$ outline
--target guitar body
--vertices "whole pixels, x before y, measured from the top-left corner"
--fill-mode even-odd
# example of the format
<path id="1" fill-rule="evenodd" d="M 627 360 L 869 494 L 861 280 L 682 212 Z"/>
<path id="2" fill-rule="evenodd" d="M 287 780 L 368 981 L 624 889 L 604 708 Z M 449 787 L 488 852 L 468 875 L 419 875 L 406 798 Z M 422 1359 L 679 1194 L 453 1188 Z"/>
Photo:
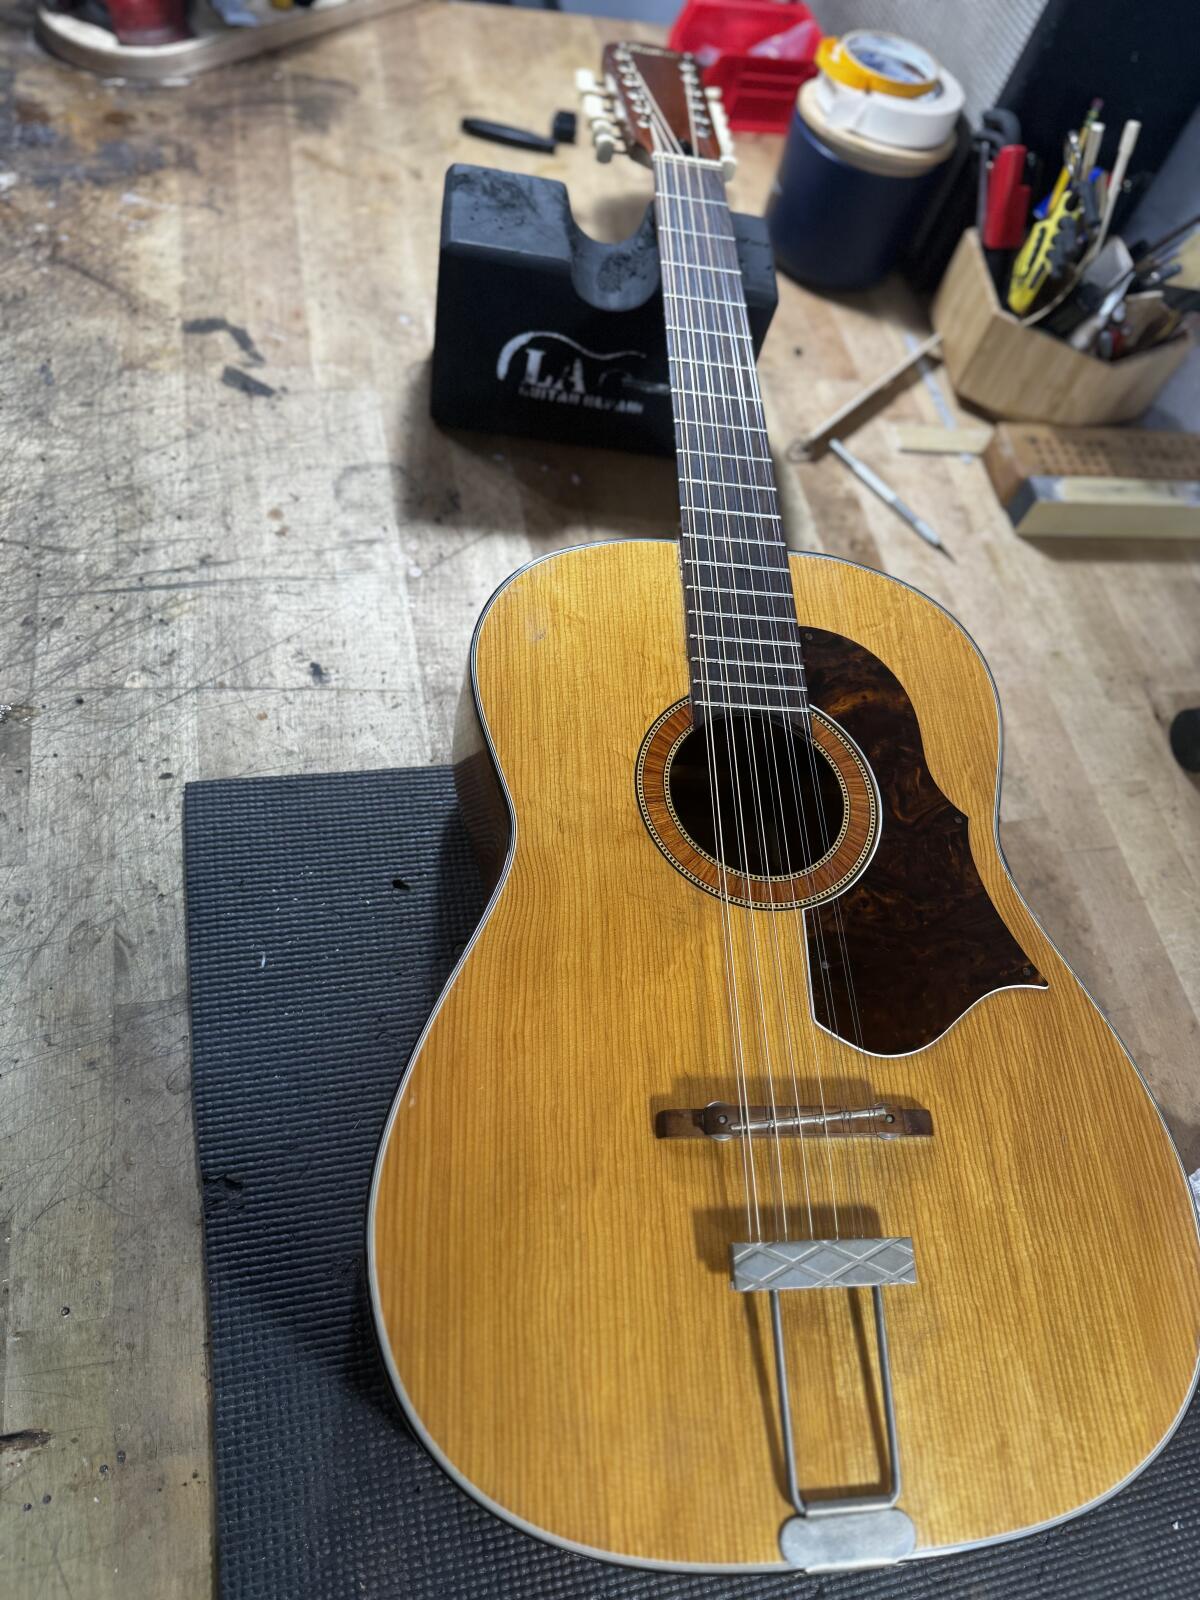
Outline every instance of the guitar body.
<path id="1" fill-rule="evenodd" d="M 797 618 L 814 647 L 812 699 L 845 732 L 871 774 L 878 838 L 841 902 L 866 985 L 861 1015 L 876 1047 L 864 1050 L 821 1024 L 808 970 L 817 909 L 729 906 L 672 858 L 648 816 L 647 734 L 690 690 L 678 545 L 647 540 L 582 547 L 535 562 L 497 591 L 477 629 L 459 769 L 480 842 L 498 864 L 497 890 L 409 1065 L 387 1127 L 372 1195 L 369 1246 L 377 1329 L 397 1391 L 418 1434 L 465 1489 L 518 1526 L 575 1549 L 630 1563 L 729 1570 L 781 1568 L 780 1528 L 790 1516 L 767 1296 L 730 1289 L 730 1242 L 747 1239 L 746 1174 L 740 1141 L 655 1137 L 658 1112 L 737 1100 L 725 969 L 767 950 L 772 981 L 745 1048 L 748 1100 L 783 1099 L 779 1062 L 798 1062 L 800 1100 L 918 1105 L 933 1119 L 930 1138 L 755 1141 L 751 1154 L 772 1227 L 785 1203 L 793 1231 L 853 1234 L 912 1237 L 918 1282 L 884 1289 L 902 1484 L 919 1554 L 1009 1537 L 1069 1516 L 1117 1490 L 1162 1447 L 1193 1391 L 1200 1326 L 1200 1251 L 1188 1184 L 1157 1110 L 1122 1046 L 1023 903 L 1006 870 L 996 833 L 1000 716 L 986 664 L 954 619 L 911 587 L 825 556 L 790 557 Z M 888 1479 L 888 1451 L 868 1288 L 782 1294 L 798 1478 L 811 1498 L 879 1491 Z"/>

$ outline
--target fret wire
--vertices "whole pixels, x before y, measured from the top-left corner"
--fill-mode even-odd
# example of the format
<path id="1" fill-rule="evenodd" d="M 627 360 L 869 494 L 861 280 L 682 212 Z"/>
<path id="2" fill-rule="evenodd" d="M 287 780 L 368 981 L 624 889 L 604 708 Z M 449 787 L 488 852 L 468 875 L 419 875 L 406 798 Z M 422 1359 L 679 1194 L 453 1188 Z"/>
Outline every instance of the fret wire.
<path id="1" fill-rule="evenodd" d="M 717 426 L 728 427 L 731 432 L 762 434 L 768 432 L 762 425 L 738 420 L 713 420 L 703 416 L 677 415 L 675 420 L 686 426 Z M 684 400 L 715 406 L 719 404 L 730 407 L 732 417 L 732 408 L 739 404 L 734 397 L 722 394 L 710 394 L 685 388 L 676 388 L 675 392 Z"/>
<path id="2" fill-rule="evenodd" d="M 697 390 L 685 385 L 673 385 L 673 392 L 689 398 L 697 398 L 707 400 L 726 400 L 736 403 L 741 404 L 739 397 L 731 394 L 709 390 Z M 699 363 L 705 365 L 710 365 L 710 363 Z"/>
<path id="3" fill-rule="evenodd" d="M 785 663 L 775 663 L 758 659 L 750 660 L 732 659 L 722 655 L 722 665 L 726 667 L 741 667 L 756 671 L 781 672 L 803 675 L 804 670 L 802 666 Z M 760 680 L 759 686 L 776 687 L 796 687 L 793 685 L 767 685 Z"/>
<path id="4" fill-rule="evenodd" d="M 695 170 L 700 171 L 709 170 L 723 175 L 720 162 L 713 159 L 687 155 L 681 152 L 661 151 L 655 151 L 652 159 L 657 162 L 684 162 L 688 164 Z"/>
<path id="5" fill-rule="evenodd" d="M 736 436 L 752 434 L 759 438 L 768 434 L 768 430 L 764 426 L 757 424 L 746 424 L 739 421 L 705 417 L 686 414 L 676 414 L 675 421 L 681 433 L 688 429 L 708 428 L 713 429 L 723 429 L 733 437 L 726 441 L 732 443 L 737 442 Z"/>
<path id="6" fill-rule="evenodd" d="M 669 351 L 669 360 L 677 363 L 681 366 L 699 366 L 713 369 L 719 374 L 733 377 L 739 380 L 751 378 L 753 359 L 727 359 L 718 352 L 700 348 L 689 347 L 687 352 Z M 700 341 L 708 336 L 708 330 L 688 327 L 675 330 Z M 761 401 L 758 393 L 747 390 L 746 400 Z"/>
<path id="7" fill-rule="evenodd" d="M 709 386 L 699 390 L 685 380 L 689 378 L 706 377 L 722 377 L 734 370 L 715 362 L 709 362 L 700 357 L 691 358 L 687 363 L 675 356 L 671 361 L 681 369 L 678 375 L 672 374 L 672 391 L 683 398 L 725 402 L 736 405 L 740 411 L 744 409 L 748 417 L 761 417 L 762 411 L 761 404 L 745 405 L 736 391 L 728 389 L 715 381 Z M 739 431 L 745 430 L 746 424 L 738 423 Z"/>
<path id="8" fill-rule="evenodd" d="M 698 505 L 681 501 L 681 510 L 693 513 L 727 515 L 738 517 L 744 517 L 772 522 L 782 522 L 778 513 L 747 510 L 735 507 L 706 505 Z"/>
<path id="9" fill-rule="evenodd" d="M 685 284 L 682 292 L 672 286 L 669 279 L 661 289 L 664 300 L 679 303 L 687 307 L 712 307 L 731 313 L 735 326 L 734 331 L 749 332 L 749 319 L 742 302 L 741 307 L 728 299 L 695 293 Z M 713 326 L 710 322 L 683 324 L 689 331 L 702 331 Z M 709 313 L 701 311 L 701 317 L 706 317 Z M 667 271 L 671 270 L 668 264 Z"/>
<path id="10" fill-rule="evenodd" d="M 778 550 L 779 554 L 787 556 L 787 545 L 780 546 L 769 539 L 739 539 L 738 534 L 722 533 L 706 533 L 700 528 L 690 528 L 690 539 L 720 539 L 721 544 L 747 544 L 755 550 Z M 742 566 L 741 560 L 735 557 L 731 557 L 734 566 Z"/>
<path id="11" fill-rule="evenodd" d="M 716 428 L 729 426 L 723 423 L 696 418 L 676 419 L 683 420 L 688 426 Z M 742 424 L 737 424 L 737 431 L 750 431 L 757 434 L 766 435 L 768 431 L 765 427 Z"/>
<path id="12" fill-rule="evenodd" d="M 664 288 L 661 292 L 665 298 L 679 301 L 686 305 L 698 304 L 705 305 L 713 305 L 735 311 L 739 308 L 734 302 L 730 300 L 694 295 L 681 294 L 674 290 Z"/>
<path id="13" fill-rule="evenodd" d="M 707 322 L 680 322 L 675 325 L 679 331 L 706 337 L 733 339 L 750 346 L 754 345 L 752 335 L 748 328 L 744 329 L 718 328 Z M 678 300 L 685 304 L 720 306 L 725 303 L 698 296 L 680 296 L 669 290 L 663 290 L 664 297 L 671 300 Z M 746 362 L 747 370 L 750 362 Z"/>
<path id="14" fill-rule="evenodd" d="M 776 495 L 775 486 L 771 484 L 746 482 L 722 478 L 702 477 L 692 473 L 678 473 L 678 479 L 681 485 L 692 485 L 701 487 L 707 490 L 730 490 L 748 494 L 765 496 L 773 503 Z M 698 509 L 713 509 L 709 506 Z"/>
<path id="15" fill-rule="evenodd" d="M 748 462 L 752 464 L 768 466 L 772 465 L 770 456 L 757 456 L 747 455 L 736 452 L 709 451 L 704 453 L 722 458 Z M 700 449 L 685 445 L 678 447 L 691 454 L 701 453 Z M 774 483 L 767 485 L 745 485 L 749 487 L 774 487 Z"/>
<path id="16" fill-rule="evenodd" d="M 730 378 L 739 382 L 750 379 L 753 366 L 752 346 L 747 345 L 746 359 L 726 359 L 719 351 L 695 349 L 686 353 L 669 350 L 669 361 L 685 370 L 693 367 L 711 370 L 717 376 Z M 748 389 L 745 398 L 757 410 L 761 403 L 761 398 L 756 391 L 752 394 Z M 707 336 L 699 329 L 682 329 L 677 331 L 699 340 Z M 739 391 L 717 391 L 730 393 L 740 401 L 742 397 Z"/>
<path id="17" fill-rule="evenodd" d="M 741 268 L 725 267 L 703 263 L 689 263 L 686 270 L 691 271 L 701 271 L 721 274 L 727 276 L 741 277 Z"/>
<path id="18" fill-rule="evenodd" d="M 758 658 L 748 660 L 742 659 L 731 659 L 723 654 L 719 663 L 712 663 L 713 671 L 719 668 L 740 669 L 756 673 L 786 673 L 794 677 L 803 677 L 803 668 L 792 664 L 776 663 Z M 764 679 L 759 679 L 759 687 L 774 687 L 794 688 L 804 686 L 791 682 L 769 683 Z"/>
<path id="19" fill-rule="evenodd" d="M 773 648 L 784 648 L 798 650 L 802 648 L 800 642 L 779 639 L 769 640 L 734 634 L 724 634 L 722 640 L 733 643 L 746 643 L 755 644 L 770 643 Z M 704 641 L 704 636 L 693 631 L 689 630 L 688 637 Z M 797 670 L 805 671 L 802 665 Z"/>
<path id="20" fill-rule="evenodd" d="M 732 231 L 724 232 L 713 232 L 700 229 L 679 227 L 673 224 L 660 223 L 656 225 L 659 232 L 675 233 L 688 238 L 708 238 L 732 245 L 736 247 L 736 237 Z"/>
<path id="21" fill-rule="evenodd" d="M 698 524 L 688 526 L 689 536 L 716 544 L 738 543 L 748 546 L 755 554 L 786 557 L 788 549 L 770 528 L 755 538 L 748 535 L 726 535 L 717 518 L 735 520 L 740 516 L 762 516 L 754 513 L 740 513 L 732 508 L 727 511 L 720 508 L 684 506 L 680 510 L 694 515 L 714 519 L 711 528 Z M 738 566 L 751 565 L 745 559 L 734 554 L 721 552 L 717 558 Z M 701 558 L 710 563 L 714 558 L 710 555 Z M 771 570 L 785 570 L 773 565 Z"/>
<path id="22" fill-rule="evenodd" d="M 754 621 L 774 624 L 775 625 L 786 624 L 798 626 L 795 616 L 782 616 L 778 614 L 767 614 L 739 611 L 726 611 L 713 607 L 706 610 L 706 615 L 732 619 L 741 622 Z M 767 643 L 772 641 L 764 639 L 760 642 Z M 720 593 L 732 591 L 715 591 Z M 781 595 L 774 598 L 783 598 Z"/>
<path id="23" fill-rule="evenodd" d="M 748 383 L 754 373 L 754 357 L 752 343 L 748 337 L 743 341 L 739 337 L 736 351 L 732 352 L 704 344 L 706 340 L 735 337 L 716 330 L 697 327 L 677 326 L 674 331 L 688 340 L 688 349 L 668 348 L 668 360 L 686 369 L 690 367 L 710 369 L 719 377 L 731 379 L 738 383 Z M 749 403 L 760 404 L 761 397 L 757 389 L 746 388 L 744 398 Z M 739 390 L 731 391 L 736 399 L 743 398 Z"/>
<path id="24" fill-rule="evenodd" d="M 681 488 L 681 498 L 684 493 L 691 495 L 693 491 L 687 485 L 699 485 L 708 488 L 723 488 L 734 491 L 739 491 L 745 495 L 755 495 L 769 498 L 768 502 L 773 506 L 775 502 L 775 494 L 774 485 L 766 483 L 707 478 L 699 477 L 692 473 L 681 473 L 677 475 Z"/>
<path id="25" fill-rule="evenodd" d="M 673 391 L 689 398 L 729 402 L 745 410 L 748 416 L 762 416 L 761 400 L 751 401 L 734 392 L 723 387 L 712 387 L 702 390 L 697 390 L 681 382 L 671 384 Z M 723 374 L 739 370 L 718 362 L 711 362 L 701 357 L 691 357 L 688 365 Z M 678 357 L 671 357 L 681 368 L 686 364 Z M 739 427 L 744 430 L 752 424 L 740 422 Z M 763 431 L 760 427 L 754 431 Z"/>
<path id="26" fill-rule="evenodd" d="M 686 539 L 708 541 L 709 556 L 683 555 L 688 573 L 707 566 L 716 577 L 723 567 L 737 586 L 685 583 L 690 607 L 698 608 L 705 630 L 696 654 L 706 658 L 734 641 L 742 647 L 735 659 L 720 664 L 700 704 L 762 712 L 785 695 L 803 709 L 806 692 L 798 639 L 779 637 L 797 630 L 792 589 L 779 515 L 745 492 L 765 496 L 769 508 L 775 504 L 773 466 L 768 452 L 755 441 L 767 439 L 744 297 L 732 285 L 727 299 L 719 279 L 742 274 L 718 265 L 720 243 L 737 245 L 731 234 L 687 226 L 684 205 L 704 203 L 721 208 L 714 225 L 720 228 L 729 211 L 721 198 L 680 193 L 663 180 L 670 167 L 655 160 L 662 239 L 662 284 L 680 468 L 690 469 L 679 472 L 680 483 L 705 488 L 703 506 L 691 495 L 680 495 Z M 742 610 L 728 611 L 718 602 L 729 597 L 752 604 L 761 597 L 785 602 L 778 615 Z M 716 554 L 722 527 L 738 520 L 761 525 L 761 539 L 728 534 L 727 553 Z M 784 578 L 777 590 L 738 586 L 739 576 L 759 572 Z M 782 558 L 776 566 L 736 558 L 733 541 L 742 548 L 756 544 L 767 562 L 773 553 Z M 760 628 L 760 635 L 721 635 L 720 618 Z M 747 657 L 789 648 L 796 659 L 774 661 Z M 728 676 L 731 670 L 763 674 L 762 683 Z M 707 251 L 709 261 L 679 259 L 690 249 Z M 716 624 L 716 638 L 707 638 L 709 618 Z M 691 295 L 691 288 L 711 288 L 711 293 Z M 707 471 L 711 460 L 721 476 L 714 478 Z M 707 382 L 704 389 L 695 386 L 699 375 Z M 719 603 L 708 607 L 706 595 Z"/>
<path id="27" fill-rule="evenodd" d="M 738 483 L 727 480 L 703 479 L 690 474 L 679 474 L 680 484 L 702 488 L 707 491 L 724 489 L 738 492 L 744 496 L 764 496 L 772 506 L 776 498 L 773 486 L 758 484 Z M 689 492 L 689 499 L 685 501 L 681 498 L 681 505 L 686 504 L 692 509 L 702 511 L 724 511 L 735 512 L 741 509 L 737 504 L 728 502 L 714 507 L 711 503 L 701 506 L 691 501 Z M 751 511 L 747 509 L 746 514 L 776 516 L 774 511 Z"/>
<path id="28" fill-rule="evenodd" d="M 765 702 L 753 705 L 740 702 L 713 699 L 706 697 L 692 695 L 692 703 L 724 710 L 742 710 L 763 713 L 768 713 L 781 709 L 785 710 L 793 708 L 770 702 Z M 802 712 L 808 709 L 807 699 L 801 695 L 798 702 L 798 707 Z"/>
<path id="29" fill-rule="evenodd" d="M 744 451 L 723 450 L 706 445 L 703 440 L 686 439 L 677 442 L 677 449 L 682 449 L 693 455 L 712 456 L 752 463 L 756 466 L 770 467 L 772 463 L 768 455 L 752 455 Z M 712 428 L 714 424 L 688 421 L 685 425 L 691 428 L 705 427 Z M 774 487 L 773 476 L 770 484 L 752 485 L 758 487 Z M 754 444 L 753 440 L 746 439 L 746 444 Z M 739 486 L 731 481 L 730 486 Z"/>
<path id="30" fill-rule="evenodd" d="M 800 696 L 805 686 L 734 679 L 720 680 L 710 676 L 705 678 L 705 687 L 710 690 L 725 691 L 734 690 L 738 691 L 757 690 L 768 692 L 773 696 L 786 695 Z"/>
<path id="31" fill-rule="evenodd" d="M 690 196 L 689 201 L 693 204 L 701 204 L 718 206 L 725 210 L 728 210 L 728 201 L 721 199 L 703 198 L 695 196 Z"/>
<path id="32" fill-rule="evenodd" d="M 730 596 L 737 598 L 745 597 L 755 599 L 766 598 L 791 604 L 793 597 L 790 586 L 776 590 L 751 587 L 733 587 L 698 583 L 693 580 L 687 580 L 692 591 Z M 780 617 L 771 620 L 787 620 Z"/>
<path id="33" fill-rule="evenodd" d="M 680 330 L 707 339 L 723 339 L 733 341 L 746 346 L 749 352 L 747 359 L 743 362 L 726 361 L 721 363 L 727 370 L 747 374 L 753 359 L 753 339 L 749 333 L 697 326 L 689 326 Z M 676 356 L 669 359 L 680 360 L 684 358 Z"/>
<path id="34" fill-rule="evenodd" d="M 749 331 L 750 315 L 747 311 L 744 296 L 734 299 L 732 294 L 702 294 L 685 280 L 677 284 L 670 274 L 682 270 L 671 261 L 661 262 L 662 276 L 661 296 L 668 301 L 679 301 L 686 306 L 713 306 L 730 313 L 734 324 Z M 701 312 L 702 318 L 708 312 Z"/>
<path id="35" fill-rule="evenodd" d="M 726 678 L 718 681 L 710 672 L 705 682 L 706 688 L 729 692 L 759 691 L 775 698 L 803 698 L 809 691 L 804 683 L 797 684 L 759 680 Z"/>
<path id="36" fill-rule="evenodd" d="M 706 503 L 698 503 L 691 499 L 680 498 L 681 509 L 688 509 L 703 513 L 712 512 L 751 516 L 757 519 L 780 520 L 775 510 L 760 510 L 744 508 L 735 502 L 723 498 L 714 504 L 711 499 Z M 745 495 L 767 497 L 773 505 L 775 495 L 773 487 L 768 485 L 724 482 L 719 484 L 712 480 L 696 479 L 690 475 L 680 475 L 681 482 L 701 486 L 706 489 L 725 489 Z"/>
<path id="37" fill-rule="evenodd" d="M 755 553 L 784 556 L 786 552 L 780 529 L 770 525 L 780 519 L 760 513 L 743 512 L 734 507 L 700 507 L 689 505 L 680 505 L 688 535 L 707 540 L 712 544 L 726 544 L 734 541 L 724 533 L 724 525 L 736 525 L 740 519 L 763 520 L 768 524 L 753 537 L 750 532 L 735 537 L 737 543 L 744 544 Z M 741 558 L 731 551 L 722 557 L 735 564 L 744 564 Z"/>
<path id="38" fill-rule="evenodd" d="M 739 559 L 733 563 L 722 557 L 697 557 L 685 556 L 681 558 L 684 563 L 695 566 L 718 567 L 727 567 L 747 570 L 777 573 L 786 573 L 789 568 L 750 562 Z"/>

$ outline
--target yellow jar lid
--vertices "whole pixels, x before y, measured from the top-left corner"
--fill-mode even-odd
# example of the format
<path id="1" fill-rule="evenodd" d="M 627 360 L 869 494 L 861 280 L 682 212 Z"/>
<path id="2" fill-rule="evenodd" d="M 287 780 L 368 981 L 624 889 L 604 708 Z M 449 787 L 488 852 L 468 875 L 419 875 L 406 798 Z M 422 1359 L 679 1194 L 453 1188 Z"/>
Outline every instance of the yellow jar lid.
<path id="1" fill-rule="evenodd" d="M 926 50 L 899 36 L 867 30 L 855 30 L 839 38 L 826 37 L 819 42 L 815 58 L 818 67 L 832 79 L 853 88 L 905 98 L 914 98 L 930 93 L 938 87 L 940 72 L 937 62 Z"/>

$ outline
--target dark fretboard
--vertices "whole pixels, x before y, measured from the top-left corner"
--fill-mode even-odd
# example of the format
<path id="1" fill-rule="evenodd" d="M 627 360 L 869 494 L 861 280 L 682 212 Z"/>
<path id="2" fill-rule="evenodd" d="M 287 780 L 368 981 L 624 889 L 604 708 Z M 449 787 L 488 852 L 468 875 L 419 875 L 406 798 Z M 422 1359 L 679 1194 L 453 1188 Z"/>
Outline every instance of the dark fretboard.
<path id="1" fill-rule="evenodd" d="M 804 713 L 807 704 L 801 646 L 733 227 L 719 165 L 689 157 L 655 155 L 656 213 L 674 413 L 681 510 L 681 548 L 693 700 L 700 721 L 723 709 L 765 709 Z"/>

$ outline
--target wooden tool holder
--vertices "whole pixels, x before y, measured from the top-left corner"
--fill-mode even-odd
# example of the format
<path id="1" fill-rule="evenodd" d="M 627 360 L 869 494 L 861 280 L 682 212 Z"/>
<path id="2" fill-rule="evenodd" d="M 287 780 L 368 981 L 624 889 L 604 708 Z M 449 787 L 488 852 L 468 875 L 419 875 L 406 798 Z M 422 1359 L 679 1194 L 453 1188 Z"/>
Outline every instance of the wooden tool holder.
<path id="1" fill-rule="evenodd" d="M 931 307 L 934 328 L 941 334 L 944 361 L 957 396 L 993 417 L 1074 426 L 1098 425 L 1129 420 L 1143 412 L 1190 352 L 1190 340 L 1184 334 L 1152 349 L 1109 362 L 1084 354 L 1038 327 L 1024 325 L 1001 305 L 974 228 L 964 233 Z"/>

